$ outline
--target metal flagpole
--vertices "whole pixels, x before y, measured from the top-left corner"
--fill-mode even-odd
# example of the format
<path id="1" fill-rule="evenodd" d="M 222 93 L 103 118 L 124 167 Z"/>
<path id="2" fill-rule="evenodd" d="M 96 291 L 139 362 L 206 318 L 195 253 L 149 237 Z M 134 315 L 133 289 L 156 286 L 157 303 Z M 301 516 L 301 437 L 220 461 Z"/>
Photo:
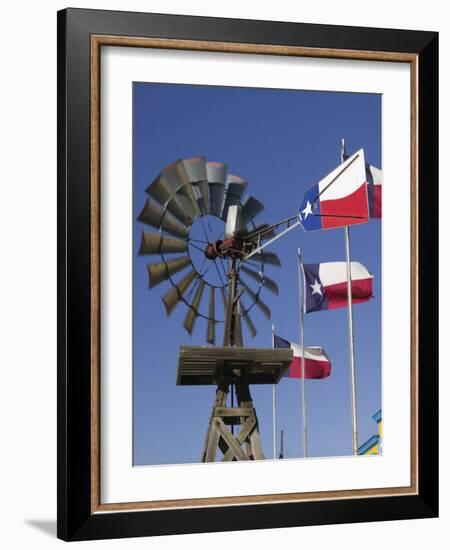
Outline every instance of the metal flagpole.
<path id="1" fill-rule="evenodd" d="M 273 458 L 276 459 L 276 453 L 277 449 L 276 440 L 276 384 L 272 384 L 272 402 L 273 424 Z M 273 323 L 272 326 L 272 348 L 276 347 L 275 346 L 275 328 Z"/>
<path id="2" fill-rule="evenodd" d="M 353 322 L 352 299 L 350 244 L 350 230 L 349 226 L 344 227 L 345 235 L 346 260 L 347 282 L 348 316 L 349 338 L 349 358 L 351 393 L 352 425 L 352 438 L 353 454 L 357 456 L 358 450 L 357 410 L 356 407 L 356 383 L 355 366 L 354 343 Z M 342 138 L 341 147 L 341 162 L 344 162 L 345 150 L 345 142 Z"/>
<path id="3" fill-rule="evenodd" d="M 302 406 L 303 432 L 303 444 L 304 458 L 307 458 L 307 427 L 306 404 L 305 372 L 305 357 L 304 334 L 305 293 L 305 279 L 302 275 L 302 261 L 300 248 L 298 248 L 298 275 L 299 295 L 299 299 L 301 339 L 301 348 L 302 352 L 301 365 L 301 369 L 302 379 L 301 384 Z"/>

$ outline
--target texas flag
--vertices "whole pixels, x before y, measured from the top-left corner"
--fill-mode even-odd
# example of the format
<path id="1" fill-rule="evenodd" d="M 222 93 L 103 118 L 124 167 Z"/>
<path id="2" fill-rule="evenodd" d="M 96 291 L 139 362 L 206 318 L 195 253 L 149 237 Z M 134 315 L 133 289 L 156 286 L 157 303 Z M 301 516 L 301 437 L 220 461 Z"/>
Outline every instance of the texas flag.
<path id="1" fill-rule="evenodd" d="M 370 216 L 372 218 L 382 218 L 382 194 L 383 174 L 381 170 L 371 165 L 366 164 L 367 188 L 369 206 Z"/>
<path id="2" fill-rule="evenodd" d="M 322 347 L 305 347 L 304 352 L 305 379 L 321 379 L 329 376 L 331 372 L 331 363 Z M 275 335 L 274 338 L 274 348 L 285 348 L 293 350 L 293 359 L 290 364 L 284 375 L 285 377 L 296 378 L 303 378 L 302 373 L 302 347 L 296 344 Z"/>
<path id="3" fill-rule="evenodd" d="M 306 313 L 316 311 L 334 309 L 347 306 L 347 266 L 346 262 L 326 262 L 317 264 L 302 264 L 305 281 L 304 305 Z M 373 296 L 373 275 L 359 262 L 350 262 L 352 298 L 353 304 L 369 301 Z"/>
<path id="4" fill-rule="evenodd" d="M 369 211 L 366 180 L 364 150 L 361 149 L 348 158 L 334 170 L 305 193 L 298 212 L 299 219 L 305 231 L 320 230 L 369 222 Z"/>
<path id="5" fill-rule="evenodd" d="M 369 211 L 371 218 L 382 218 L 382 195 L 383 173 L 379 168 L 366 163 L 365 165 Z M 348 156 L 344 154 L 344 159 L 348 159 Z"/>

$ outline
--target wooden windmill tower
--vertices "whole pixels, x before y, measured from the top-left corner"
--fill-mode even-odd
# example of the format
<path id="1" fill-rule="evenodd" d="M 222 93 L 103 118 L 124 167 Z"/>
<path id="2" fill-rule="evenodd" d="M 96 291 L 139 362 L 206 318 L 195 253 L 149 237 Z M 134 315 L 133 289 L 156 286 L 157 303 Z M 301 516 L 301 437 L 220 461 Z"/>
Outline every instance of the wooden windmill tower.
<path id="1" fill-rule="evenodd" d="M 250 310 L 256 306 L 269 320 L 271 312 L 260 296 L 264 289 L 278 294 L 277 284 L 265 274 L 265 266 L 281 266 L 278 257 L 271 252 L 257 251 L 263 241 L 272 238 L 278 225 L 255 224 L 254 219 L 263 209 L 263 205 L 251 195 L 241 201 L 247 182 L 240 177 L 228 174 L 226 165 L 218 162 L 207 162 L 204 156 L 177 161 L 165 168 L 146 191 L 150 195 L 138 219 L 144 223 L 156 228 L 158 232 L 143 231 L 139 254 L 160 254 L 161 262 L 147 264 L 151 287 L 168 280 L 172 286 L 162 298 L 168 315 L 182 301 L 188 309 L 183 325 L 191 335 L 197 319 L 202 318 L 207 321 L 206 339 L 210 346 L 184 346 L 180 348 L 177 375 L 177 385 L 216 385 L 216 392 L 202 454 L 202 462 L 213 462 L 221 452 L 222 461 L 264 459 L 257 417 L 250 391 L 251 384 L 277 384 L 293 357 L 290 349 L 265 349 L 244 347 L 242 320 L 250 336 L 256 336 L 256 329 L 249 315 Z M 215 346 L 216 324 L 223 324 L 223 347 Z M 222 317 L 216 315 L 215 298 L 218 292 L 222 297 L 224 312 Z M 206 287 L 207 307 L 202 309 Z M 174 277 L 180 272 L 185 272 L 178 280 Z M 183 254 L 173 258 L 173 254 Z"/>

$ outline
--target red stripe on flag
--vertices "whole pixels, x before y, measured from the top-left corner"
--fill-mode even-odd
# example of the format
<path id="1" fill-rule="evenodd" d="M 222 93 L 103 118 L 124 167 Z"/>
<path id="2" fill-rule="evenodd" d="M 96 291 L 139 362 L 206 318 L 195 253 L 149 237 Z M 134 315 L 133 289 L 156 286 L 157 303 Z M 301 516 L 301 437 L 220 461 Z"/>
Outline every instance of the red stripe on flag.
<path id="1" fill-rule="evenodd" d="M 324 293 L 328 301 L 328 309 L 334 309 L 347 306 L 347 281 L 335 284 L 324 287 Z M 352 302 L 356 304 L 370 300 L 373 295 L 373 278 L 368 278 L 369 279 L 352 280 Z"/>
<path id="2" fill-rule="evenodd" d="M 381 218 L 382 216 L 382 186 L 380 185 L 373 185 L 373 201 L 372 218 Z"/>
<path id="3" fill-rule="evenodd" d="M 353 225 L 368 222 L 369 216 L 367 197 L 366 183 L 364 182 L 356 191 L 349 195 L 339 199 L 325 200 L 320 202 L 320 212 L 322 219 L 322 228 L 327 229 L 337 227 Z"/>
<path id="4" fill-rule="evenodd" d="M 331 372 L 331 366 L 329 362 L 309 359 L 305 358 L 305 378 L 314 379 L 321 379 L 329 376 Z M 302 378 L 302 362 L 301 357 L 294 356 L 294 357 L 285 375 L 285 376 L 293 378 Z"/>

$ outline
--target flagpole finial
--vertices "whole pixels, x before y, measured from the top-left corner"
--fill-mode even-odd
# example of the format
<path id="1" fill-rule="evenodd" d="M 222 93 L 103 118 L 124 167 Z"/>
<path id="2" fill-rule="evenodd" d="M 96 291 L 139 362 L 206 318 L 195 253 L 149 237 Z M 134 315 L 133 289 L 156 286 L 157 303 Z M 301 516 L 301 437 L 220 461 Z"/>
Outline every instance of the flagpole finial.
<path id="1" fill-rule="evenodd" d="M 345 140 L 343 137 L 341 140 L 341 157 L 342 161 L 345 155 Z"/>

